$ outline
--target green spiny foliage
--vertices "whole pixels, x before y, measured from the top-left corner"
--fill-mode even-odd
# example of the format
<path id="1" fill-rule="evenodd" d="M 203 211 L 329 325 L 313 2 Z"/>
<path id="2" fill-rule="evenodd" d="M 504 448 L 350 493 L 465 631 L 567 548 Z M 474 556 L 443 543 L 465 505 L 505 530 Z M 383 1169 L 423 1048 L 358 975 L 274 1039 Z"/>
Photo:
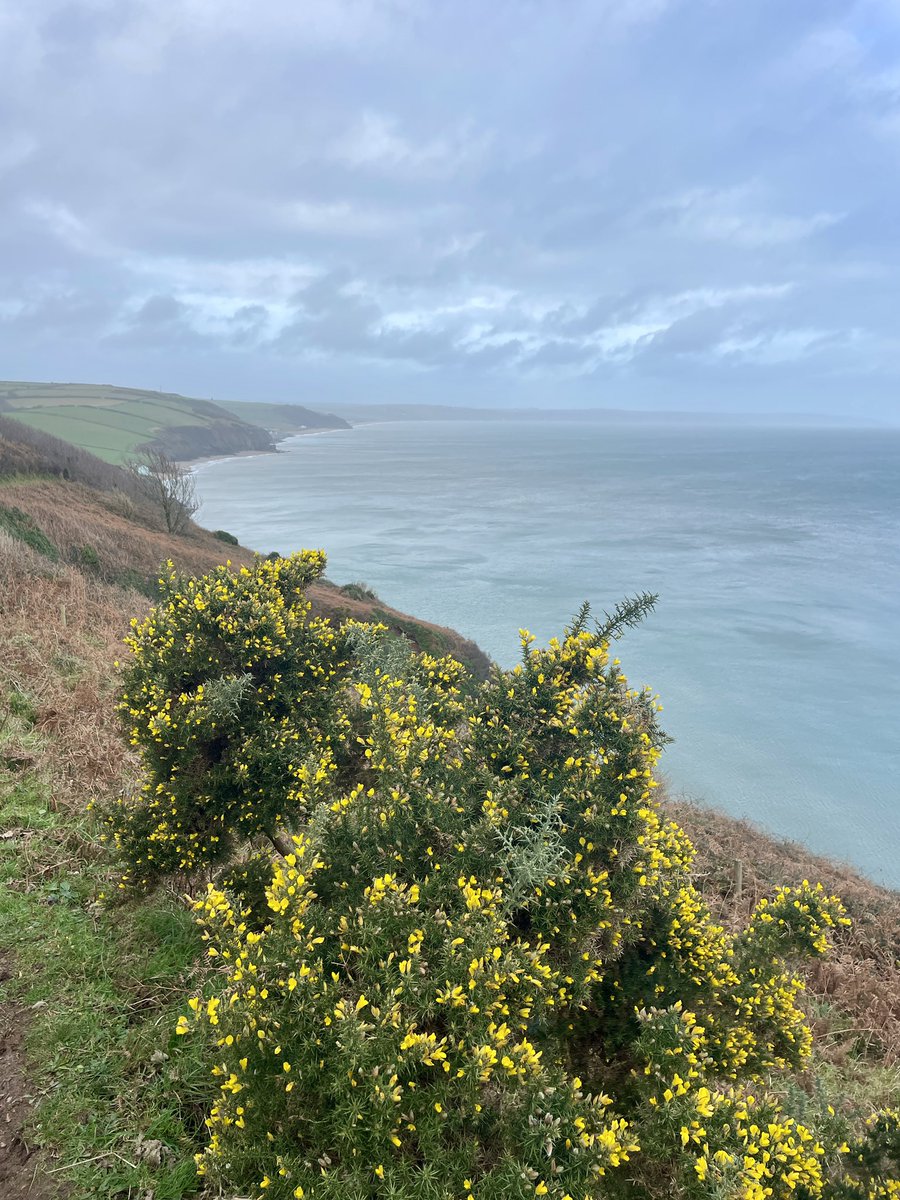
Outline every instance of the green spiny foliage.
<path id="1" fill-rule="evenodd" d="M 896 1196 L 896 1116 L 882 1113 L 865 1132 L 848 1130 L 834 1114 L 794 1112 L 783 1083 L 808 1060 L 811 1041 L 793 963 L 826 952 L 829 934 L 846 921 L 839 900 L 806 883 L 760 903 L 745 930 L 731 932 L 716 924 L 692 880 L 693 849 L 679 827 L 662 821 L 654 798 L 656 765 L 664 740 L 651 694 L 632 688 L 609 653 L 609 641 L 650 605 L 647 596 L 625 605 L 592 631 L 587 610 L 544 650 L 524 634 L 521 664 L 475 688 L 453 660 L 406 654 L 380 630 L 310 624 L 299 596 L 312 564 L 304 557 L 259 566 L 234 582 L 223 572 L 196 582 L 173 580 L 163 603 L 135 635 L 125 704 L 150 776 L 136 811 L 152 815 L 151 859 L 133 831 L 119 841 L 140 880 L 161 871 L 157 846 L 173 842 L 180 870 L 235 859 L 252 836 L 282 824 L 296 832 L 283 855 L 254 853 L 210 886 L 195 910 L 221 983 L 206 1000 L 193 998 L 177 1029 L 206 1039 L 219 1094 L 207 1117 L 208 1146 L 197 1162 L 213 1190 L 286 1200 L 450 1200 L 597 1200 L 601 1197 L 880 1200 Z M 257 660 L 246 648 L 287 604 L 294 671 L 273 725 L 259 671 L 286 668 L 275 637 Z M 222 738 L 222 774 L 196 768 L 192 698 L 203 683 L 204 738 Z M 251 742 L 261 771 L 249 803 L 234 783 Z M 176 643 L 204 665 L 200 678 L 171 677 Z M 279 734 L 285 728 L 300 748 L 285 773 Z M 218 841 L 211 852 L 202 839 L 212 812 Z M 267 769 L 266 737 L 278 770 Z"/>

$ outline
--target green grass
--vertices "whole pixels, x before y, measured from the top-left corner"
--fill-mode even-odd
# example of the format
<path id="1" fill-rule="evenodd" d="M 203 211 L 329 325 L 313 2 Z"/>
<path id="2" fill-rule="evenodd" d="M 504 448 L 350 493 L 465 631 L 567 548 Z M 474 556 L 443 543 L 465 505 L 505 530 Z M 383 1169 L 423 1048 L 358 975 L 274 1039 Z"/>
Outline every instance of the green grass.
<path id="1" fill-rule="evenodd" d="M 58 549 L 27 514 L 15 507 L 0 505 L 0 529 L 23 542 L 36 551 L 57 563 L 60 557 Z"/>
<path id="2" fill-rule="evenodd" d="M 376 607 L 372 613 L 372 621 L 385 623 L 390 628 L 401 633 L 411 639 L 419 649 L 430 655 L 439 657 L 452 652 L 450 641 L 436 629 L 432 629 L 413 619 L 388 613 L 382 609 Z"/>
<path id="3" fill-rule="evenodd" d="M 35 429 L 76 445 L 111 463 L 121 464 L 133 453 L 137 445 L 152 438 L 159 426 L 148 423 L 140 430 L 125 423 L 121 412 L 113 408 L 49 407 L 38 409 L 10 410 L 7 414 Z"/>
<path id="4" fill-rule="evenodd" d="M 109 385 L 8 381 L 0 381 L 0 412 L 39 431 L 67 441 L 111 463 L 121 466 L 140 446 L 177 427 L 226 426 L 233 431 L 237 421 L 287 434 L 306 428 L 326 428 L 335 426 L 332 420 L 303 406 L 227 401 L 218 402 L 155 391 Z"/>
<path id="5" fill-rule="evenodd" d="M 340 586 L 339 590 L 342 594 L 354 599 L 359 600 L 378 601 L 378 595 L 362 581 L 355 581 Z"/>
<path id="6" fill-rule="evenodd" d="M 136 447 L 150 440 L 166 426 L 211 424 L 209 418 L 185 409 L 142 401 L 134 401 L 116 405 L 50 405 L 9 410 L 8 414 L 37 430 L 70 442 L 110 462 L 121 463 L 134 453 Z"/>
<path id="7" fill-rule="evenodd" d="M 299 426 L 297 420 L 291 417 L 290 406 L 276 404 L 239 401 L 222 401 L 221 406 L 234 415 L 250 423 L 259 425 L 279 433 L 292 432 L 297 430 Z"/>
<path id="8" fill-rule="evenodd" d="M 172 1033 L 178 1016 L 196 987 L 202 960 L 199 937 L 182 897 L 164 894 L 109 909 L 98 900 L 99 892 L 110 887 L 108 856 L 98 839 L 96 820 L 53 812 L 51 785 L 40 769 L 13 774 L 0 770 L 0 827 L 14 835 L 0 841 L 0 949 L 14 953 L 14 977 L 2 986 L 0 997 L 23 1004 L 30 1022 L 27 1042 L 33 1073 L 30 1083 L 41 1098 L 31 1135 L 47 1151 L 47 1167 L 71 1200 L 153 1194 L 156 1200 L 182 1200 L 198 1190 L 192 1155 L 202 1143 L 202 1121 L 210 1095 L 208 1067 L 201 1062 L 202 1046 Z M 4 702 L 0 742 L 39 751 L 43 742 L 29 727 L 30 708 L 19 696 L 12 706 Z"/>
<path id="9" fill-rule="evenodd" d="M 69 442 L 111 463 L 120 464 L 134 454 L 137 447 L 151 440 L 165 429 L 180 426 L 206 426 L 222 420 L 233 420 L 235 415 L 205 401 L 173 394 L 105 385 L 56 384 L 0 381 L 0 411 L 40 431 Z"/>
<path id="10" fill-rule="evenodd" d="M 14 409 L 42 406 L 116 404 L 128 400 L 159 399 L 163 393 L 141 389 L 120 387 L 112 385 L 101 385 L 20 381 L 0 381 L 0 402 L 5 401 Z"/>
<path id="11" fill-rule="evenodd" d="M 0 381 L 0 406 L 5 402 L 8 411 L 40 410 L 50 408 L 131 408 L 135 411 L 147 411 L 150 406 L 157 415 L 161 413 L 190 414 L 193 422 L 203 415 L 210 415 L 208 401 L 152 390 L 106 385 Z"/>
<path id="12" fill-rule="evenodd" d="M 895 1107 L 900 1091 L 900 1063 L 884 1065 L 881 1049 L 870 1032 L 828 999 L 807 997 L 807 1010 L 815 1028 L 812 1063 L 806 1073 L 812 1081 L 812 1093 L 825 1103 L 852 1113 L 864 1115 L 873 1109 Z"/>

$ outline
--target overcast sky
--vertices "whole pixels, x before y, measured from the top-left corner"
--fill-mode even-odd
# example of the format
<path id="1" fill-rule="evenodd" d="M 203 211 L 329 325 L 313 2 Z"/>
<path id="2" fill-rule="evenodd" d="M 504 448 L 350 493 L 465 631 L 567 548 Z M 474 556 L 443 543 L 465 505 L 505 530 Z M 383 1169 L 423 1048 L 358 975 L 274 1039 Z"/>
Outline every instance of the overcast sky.
<path id="1" fill-rule="evenodd" d="M 854 413 L 900 421 L 900 0 L 138 0 L 0 0 L 0 377 L 134 384 L 207 396 L 327 403 L 354 400 Z"/>

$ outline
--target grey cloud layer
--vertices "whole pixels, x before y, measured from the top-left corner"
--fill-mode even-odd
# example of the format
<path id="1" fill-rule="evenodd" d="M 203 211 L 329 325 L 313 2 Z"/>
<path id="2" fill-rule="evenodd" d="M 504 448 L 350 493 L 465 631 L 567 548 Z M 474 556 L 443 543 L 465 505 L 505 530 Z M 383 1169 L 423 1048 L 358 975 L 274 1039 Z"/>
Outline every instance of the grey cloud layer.
<path id="1" fill-rule="evenodd" d="M 303 0 L 232 0 L 34 0 L 28 5 L 0 4 L 0 199 L 0 344 L 9 377 L 106 379 L 261 398 L 378 399 L 829 410 L 895 417 L 898 379 L 896 214 L 900 209 L 900 13 L 892 0 L 756 0 L 741 6 L 714 0 L 496 0 Z"/>

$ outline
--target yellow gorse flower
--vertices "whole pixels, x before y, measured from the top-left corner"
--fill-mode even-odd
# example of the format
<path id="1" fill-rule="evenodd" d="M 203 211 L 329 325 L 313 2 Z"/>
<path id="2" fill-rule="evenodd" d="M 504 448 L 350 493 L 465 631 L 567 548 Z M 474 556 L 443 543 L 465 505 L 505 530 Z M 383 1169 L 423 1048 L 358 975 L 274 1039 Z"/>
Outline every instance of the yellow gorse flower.
<path id="1" fill-rule="evenodd" d="M 409 654 L 386 630 L 349 622 L 339 629 L 313 616 L 304 589 L 325 567 L 319 551 L 296 556 L 190 581 L 167 574 L 159 605 L 133 633 L 121 711 L 148 769 L 144 791 L 113 823 L 133 883 L 228 865 L 195 906 L 211 959 L 210 996 L 191 1000 L 176 1032 L 198 1023 L 207 1033 L 218 1094 L 206 1120 L 209 1141 L 198 1165 L 212 1187 L 247 1188 L 308 1200 L 341 1193 L 416 1198 L 419 1174 L 451 1196 L 516 1194 L 562 1200 L 594 1200 L 612 1187 L 648 1189 L 669 1171 L 674 1195 L 755 1199 L 824 1196 L 829 1170 L 855 1152 L 831 1146 L 765 1089 L 772 1072 L 793 1070 L 808 1058 L 811 1037 L 788 955 L 820 955 L 846 918 L 838 901 L 808 883 L 762 900 L 744 931 L 718 924 L 692 878 L 693 848 L 655 803 L 660 735 L 655 697 L 631 687 L 608 651 L 615 629 L 590 630 L 585 616 L 544 649 L 523 633 L 520 665 L 478 683 L 449 659 Z M 887 1200 L 891 1186 L 880 1183 L 860 1200 Z M 278 846 L 270 855 L 258 852 L 265 836 Z"/>

